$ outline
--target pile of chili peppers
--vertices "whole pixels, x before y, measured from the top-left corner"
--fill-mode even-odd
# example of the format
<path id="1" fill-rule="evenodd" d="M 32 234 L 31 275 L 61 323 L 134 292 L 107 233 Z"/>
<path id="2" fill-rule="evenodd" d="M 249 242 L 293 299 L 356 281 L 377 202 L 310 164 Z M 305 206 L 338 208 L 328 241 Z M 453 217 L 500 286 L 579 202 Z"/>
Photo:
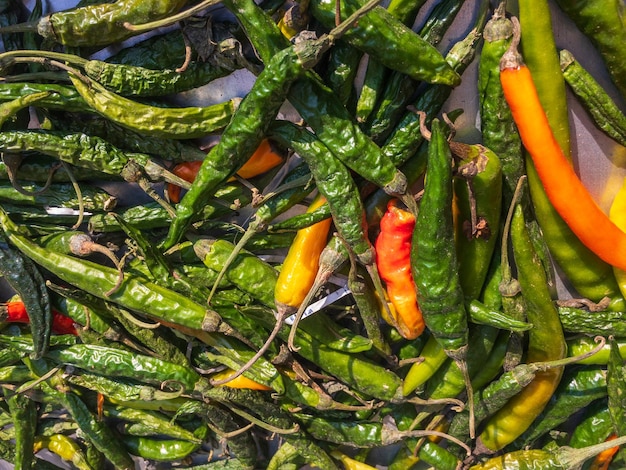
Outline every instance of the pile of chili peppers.
<path id="1" fill-rule="evenodd" d="M 0 458 L 22 468 L 132 469 L 141 468 L 250 469 L 486 469 L 625 468 L 626 431 L 626 185 L 614 195 L 610 211 L 603 210 L 582 182 L 572 159 L 568 111 L 574 102 L 588 111 L 590 120 L 618 149 L 626 147 L 624 3 L 620 0 L 473 0 L 392 0 L 381 7 L 376 0 L 323 0 L 80 1 L 74 9 L 44 15 L 40 0 L 29 11 L 19 2 L 0 2 L 0 228 L 0 275 L 4 292 L 0 309 Z M 479 137 L 470 143 L 456 137 L 454 122 L 464 110 L 441 112 L 472 63 L 478 70 Z M 556 9 L 590 40 L 613 83 L 598 81 L 570 51 L 556 47 L 552 16 Z M 177 106 L 175 98 L 242 71 L 257 76 L 244 96 L 200 106 Z M 462 32 L 455 19 L 463 6 L 474 23 Z M 134 201 L 118 200 L 115 187 L 136 190 Z M 556 273 L 572 296 L 557 295 Z M 106 60 L 93 55 L 111 45 Z M 214 19 L 216 7 L 229 12 Z M 285 109 L 299 118 L 283 119 Z"/>

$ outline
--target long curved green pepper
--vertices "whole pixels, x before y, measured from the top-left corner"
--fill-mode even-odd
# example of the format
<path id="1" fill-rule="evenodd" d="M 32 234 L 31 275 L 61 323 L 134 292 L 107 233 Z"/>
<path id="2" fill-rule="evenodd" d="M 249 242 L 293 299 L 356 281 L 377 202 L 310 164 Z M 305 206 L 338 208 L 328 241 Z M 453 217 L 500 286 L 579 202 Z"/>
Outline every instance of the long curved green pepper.
<path id="1" fill-rule="evenodd" d="M 412 270 L 418 293 L 418 301 L 428 328 L 441 344 L 448 355 L 454 359 L 462 361 L 467 353 L 468 327 L 463 294 L 458 275 L 454 245 L 454 232 L 452 218 L 452 159 L 449 146 L 439 120 L 435 118 L 432 123 L 432 132 L 429 148 L 429 156 L 426 182 L 414 233 L 412 256 Z"/>
<path id="2" fill-rule="evenodd" d="M 164 138 L 181 139 L 199 138 L 220 130 L 227 126 L 238 107 L 239 99 L 233 98 L 222 103 L 201 107 L 167 108 L 143 104 L 116 94 L 108 90 L 97 82 L 90 80 L 87 84 L 84 77 L 78 77 L 75 72 L 70 72 L 70 79 L 78 92 L 93 110 L 104 117 L 132 130 L 148 135 Z"/>
<path id="3" fill-rule="evenodd" d="M 11 30 L 20 31 L 36 31 L 41 36 L 67 46 L 103 46 L 118 42 L 138 34 L 137 32 L 125 26 L 126 23 L 135 24 L 147 23 L 158 19 L 165 18 L 178 11 L 185 5 L 186 0 L 152 0 L 140 2 L 133 0 L 123 0 L 112 3 L 104 3 L 53 13 L 40 19 L 36 22 L 22 25 L 17 25 Z"/>
<path id="4" fill-rule="evenodd" d="M 605 90 L 568 50 L 562 49 L 560 53 L 560 61 L 563 74 L 566 82 L 592 117 L 596 125 L 622 146 L 626 146 L 626 117 Z"/>
<path id="5" fill-rule="evenodd" d="M 52 314 L 50 300 L 43 277 L 36 266 L 32 261 L 17 250 L 3 244 L 0 239 L 0 274 L 19 295 L 26 308 L 33 340 L 33 358 L 38 359 L 45 353 L 49 345 L 52 323 Z"/>

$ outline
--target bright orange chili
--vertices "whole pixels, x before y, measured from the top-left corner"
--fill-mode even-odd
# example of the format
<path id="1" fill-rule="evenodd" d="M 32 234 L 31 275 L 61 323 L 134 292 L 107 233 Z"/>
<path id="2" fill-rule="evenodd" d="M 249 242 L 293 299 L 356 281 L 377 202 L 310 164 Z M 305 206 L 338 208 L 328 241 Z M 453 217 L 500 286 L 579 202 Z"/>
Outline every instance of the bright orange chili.
<path id="1" fill-rule="evenodd" d="M 283 157 L 273 149 L 269 140 L 264 139 L 249 160 L 241 167 L 237 173 L 238 176 L 245 179 L 249 179 L 262 174 L 277 166 L 283 161 Z M 191 183 L 193 182 L 202 164 L 202 161 L 191 161 L 180 163 L 174 166 L 170 172 Z M 172 203 L 179 203 L 181 188 L 171 183 L 167 187 L 168 195 Z"/>
<path id="2" fill-rule="evenodd" d="M 380 221 L 380 233 L 375 242 L 376 256 L 376 261 L 381 279 L 385 282 L 387 293 L 394 308 L 395 319 L 399 329 L 399 333 L 406 339 L 413 339 L 421 335 L 425 328 L 425 324 L 417 302 L 416 288 L 412 277 L 410 257 L 412 236 L 415 223 L 415 218 L 412 213 L 397 206 L 397 201 L 393 199 L 387 204 L 387 210 Z"/>
<path id="3" fill-rule="evenodd" d="M 619 229 L 599 207 L 568 162 L 552 132 L 547 118 L 541 104 L 529 70 L 524 64 L 521 56 L 517 51 L 517 41 L 513 41 L 510 50 L 502 57 L 500 78 L 505 96 L 520 134 L 523 144 L 530 154 L 537 172 L 552 205 L 582 243 L 607 263 L 626 271 L 626 233 Z M 513 18 L 518 27 L 517 19 Z"/>
<path id="4" fill-rule="evenodd" d="M 273 389 L 265 385 L 259 383 L 242 375 L 240 375 L 222 385 L 230 388 L 247 389 L 263 391 L 268 391 Z M 223 372 L 219 372 L 212 376 L 212 379 L 216 381 L 220 381 L 231 376 L 235 372 L 231 369 L 225 369 Z"/>
<path id="5" fill-rule="evenodd" d="M 592 470 L 608 470 L 613 458 L 620 448 L 621 447 L 617 446 L 608 449 L 598 454 L 593 461 L 589 469 Z M 612 434 L 605 440 L 608 441 L 613 440 L 617 438 L 617 434 Z"/>

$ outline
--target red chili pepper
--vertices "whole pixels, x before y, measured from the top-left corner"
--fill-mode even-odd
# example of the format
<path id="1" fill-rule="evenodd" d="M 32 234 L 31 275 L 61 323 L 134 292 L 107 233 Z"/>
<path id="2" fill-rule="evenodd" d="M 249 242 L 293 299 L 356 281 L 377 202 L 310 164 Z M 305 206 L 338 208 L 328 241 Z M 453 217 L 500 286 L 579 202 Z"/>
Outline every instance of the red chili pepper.
<path id="1" fill-rule="evenodd" d="M 29 318 L 24 303 L 20 301 L 10 301 L 5 303 L 0 303 L 0 321 L 3 321 L 15 323 L 29 323 Z M 74 322 L 71 318 L 53 310 L 52 315 L 52 331 L 57 334 L 77 334 L 74 324 Z"/>
<path id="2" fill-rule="evenodd" d="M 419 336 L 424 331 L 425 325 L 417 301 L 416 288 L 412 276 L 410 258 L 412 236 L 415 223 L 415 218 L 412 213 L 397 207 L 397 200 L 391 200 L 387 206 L 387 210 L 380 222 L 380 233 L 375 243 L 376 255 L 376 261 L 381 279 L 385 282 L 387 293 L 395 311 L 395 321 L 401 335 L 407 339 L 413 339 Z"/>

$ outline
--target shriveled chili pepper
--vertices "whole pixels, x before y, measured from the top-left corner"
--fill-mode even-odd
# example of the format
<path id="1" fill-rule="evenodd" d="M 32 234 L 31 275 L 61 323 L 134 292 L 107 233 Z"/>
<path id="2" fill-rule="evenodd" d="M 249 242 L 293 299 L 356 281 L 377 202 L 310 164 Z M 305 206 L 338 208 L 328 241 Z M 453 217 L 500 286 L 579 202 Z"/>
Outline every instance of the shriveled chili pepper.
<path id="1" fill-rule="evenodd" d="M 36 427 L 38 416 L 38 408 L 37 403 L 25 395 L 4 391 L 5 400 L 12 418 L 15 429 L 15 460 L 13 461 L 16 469 L 23 469 L 30 468 L 34 461 L 34 456 L 33 449 L 36 432 Z"/>
<path id="2" fill-rule="evenodd" d="M 421 312 L 417 302 L 417 296 L 410 265 L 411 244 L 415 222 L 415 217 L 409 212 L 399 207 L 394 199 L 387 204 L 387 210 L 380 223 L 380 231 L 375 244 L 377 265 L 382 279 L 385 283 L 387 293 L 394 307 L 397 322 L 402 336 L 407 339 L 414 339 L 422 333 L 425 327 Z"/>
<path id="3" fill-rule="evenodd" d="M 186 4 L 183 0 L 139 2 L 132 0 L 125 0 L 120 2 L 91 5 L 80 8 L 56 12 L 42 18 L 36 22 L 19 25 L 11 29 L 22 32 L 36 30 L 39 35 L 68 46 L 103 46 L 129 38 L 138 33 L 125 27 L 124 23 L 144 23 L 169 16 L 182 8 Z"/>
<path id="4" fill-rule="evenodd" d="M 452 163 L 450 150 L 439 121 L 434 119 L 432 129 L 432 134 L 429 146 L 429 160 L 425 187 L 415 227 L 411 253 L 413 276 L 417 289 L 418 302 L 422 311 L 425 323 L 433 336 L 439 341 L 447 355 L 457 361 L 463 363 L 467 352 L 468 330 L 466 313 L 456 265 L 456 255 L 453 244 L 452 201 Z"/>
<path id="5" fill-rule="evenodd" d="M 626 259 L 623 259 L 621 245 L 626 246 L 626 234 L 619 229 L 598 206 L 573 170 L 553 135 L 535 89 L 529 69 L 522 64 L 520 55 L 515 52 L 515 40 L 512 49 L 504 56 L 501 65 L 501 79 L 506 99 L 510 106 L 524 145 L 529 152 L 550 201 L 580 240 L 591 250 L 608 263 L 622 269 L 626 269 Z"/>
<path id="6" fill-rule="evenodd" d="M 24 323 L 29 323 L 29 319 L 24 302 L 19 301 L 11 301 L 0 304 L 0 321 Z M 52 332 L 60 334 L 76 334 L 76 330 L 72 319 L 62 314 L 55 310 L 52 310 Z"/>
<path id="7" fill-rule="evenodd" d="M 621 46 L 624 42 L 625 36 L 625 31 L 623 13 L 623 4 L 618 0 L 603 1 L 557 0 L 558 6 L 573 20 L 576 25 L 592 42 L 601 55 L 612 79 L 623 97 L 626 97 L 626 87 L 623 50 Z"/>
<path id="8" fill-rule="evenodd" d="M 436 83 L 442 83 L 454 86 L 460 82 L 458 75 L 451 68 L 443 58 L 439 52 L 401 22 L 382 8 L 377 8 L 359 20 L 358 27 L 351 30 L 344 39 L 353 44 L 391 69 L 398 70 L 411 76 L 416 79 Z M 335 15 L 334 6 L 324 2 L 313 1 L 310 6 L 312 14 L 328 28 L 335 24 Z M 341 7 L 344 17 L 352 13 L 363 4 L 359 2 L 342 2 Z"/>
<path id="9" fill-rule="evenodd" d="M 565 343 L 556 308 L 552 302 L 546 281 L 545 273 L 538 260 L 526 228 L 521 206 L 517 205 L 511 226 L 511 235 L 514 255 L 523 296 L 528 307 L 528 319 L 534 326 L 529 332 L 529 342 L 526 354 L 528 362 L 541 361 L 550 361 L 563 358 L 566 352 Z M 548 371 L 542 372 L 504 407 L 490 419 L 479 437 L 479 443 L 492 450 L 499 450 L 514 440 L 528 428 L 534 419 L 545 407 L 559 383 L 564 367 L 554 367 Z"/>
<path id="10" fill-rule="evenodd" d="M 483 144 L 495 152 L 502 164 L 503 186 L 503 196 L 502 207 L 506 211 L 511 203 L 517 182 L 525 172 L 521 141 L 509 109 L 506 105 L 499 78 L 500 68 L 500 59 L 509 47 L 512 35 L 512 23 L 506 16 L 506 1 L 501 1 L 486 25 L 483 34 L 484 41 L 479 60 L 478 90 L 479 102 L 481 113 L 481 129 L 483 137 Z"/>
<path id="11" fill-rule="evenodd" d="M 71 72 L 70 77 L 74 86 L 83 98 L 93 110 L 121 125 L 144 134 L 167 138 L 182 139 L 201 137 L 224 128 L 230 121 L 239 104 L 239 99 L 234 99 L 204 107 L 166 108 L 142 104 L 115 94 L 109 91 L 95 81 L 85 82 L 83 78 L 79 78 Z"/>
<path id="12" fill-rule="evenodd" d="M 626 145 L 626 118 L 615 102 L 607 92 L 573 55 L 570 51 L 563 49 L 560 53 L 560 62 L 565 80 L 578 99 L 594 120 L 595 125 L 601 129 L 609 136 L 622 145 Z"/>

